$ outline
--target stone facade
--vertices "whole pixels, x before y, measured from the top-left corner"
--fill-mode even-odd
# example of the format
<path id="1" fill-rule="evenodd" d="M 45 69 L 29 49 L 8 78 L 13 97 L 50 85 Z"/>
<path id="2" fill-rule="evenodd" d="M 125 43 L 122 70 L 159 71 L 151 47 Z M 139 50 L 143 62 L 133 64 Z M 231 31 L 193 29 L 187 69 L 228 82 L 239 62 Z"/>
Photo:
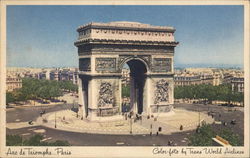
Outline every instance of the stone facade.
<path id="1" fill-rule="evenodd" d="M 172 27 L 154 26 L 133 22 L 112 22 L 110 23 L 92 23 L 81 26 L 77 29 L 79 36 L 74 45 L 78 47 L 79 63 L 79 77 L 81 81 L 79 83 L 79 104 L 82 109 L 82 116 L 92 120 L 98 120 L 105 117 L 105 119 L 120 116 L 121 112 L 121 84 L 122 68 L 126 63 L 129 65 L 131 78 L 130 83 L 131 88 L 130 99 L 131 112 L 142 114 L 163 113 L 171 110 L 171 104 L 173 104 L 173 64 L 174 48 L 179 43 L 174 40 L 174 35 L 175 29 Z"/>
<path id="2" fill-rule="evenodd" d="M 6 90 L 7 92 L 11 92 L 15 90 L 15 89 L 19 89 L 22 88 L 22 81 L 20 77 L 13 75 L 7 75 L 6 80 Z"/>

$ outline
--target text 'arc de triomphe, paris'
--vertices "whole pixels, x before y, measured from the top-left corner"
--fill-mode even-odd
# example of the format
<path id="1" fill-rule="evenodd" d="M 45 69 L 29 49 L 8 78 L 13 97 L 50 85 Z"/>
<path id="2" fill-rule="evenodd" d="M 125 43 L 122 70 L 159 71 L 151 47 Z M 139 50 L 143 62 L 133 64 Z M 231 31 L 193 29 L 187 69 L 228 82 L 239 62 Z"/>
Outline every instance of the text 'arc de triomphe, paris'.
<path id="1" fill-rule="evenodd" d="M 174 71 L 173 65 L 174 49 L 178 44 L 174 38 L 175 29 L 173 27 L 161 26 L 155 26 L 134 22 L 121 22 L 99 23 L 94 22 L 81 26 L 77 30 L 79 36 L 74 45 L 78 47 L 79 63 L 79 105 L 80 109 L 79 114 L 90 120 L 107 120 L 121 117 L 122 107 L 122 99 L 121 72 L 125 63 L 130 67 L 130 107 L 133 113 L 149 115 L 154 114 L 165 114 L 171 111 L 174 100 L 173 92 L 174 88 L 174 83 L 173 79 Z"/>

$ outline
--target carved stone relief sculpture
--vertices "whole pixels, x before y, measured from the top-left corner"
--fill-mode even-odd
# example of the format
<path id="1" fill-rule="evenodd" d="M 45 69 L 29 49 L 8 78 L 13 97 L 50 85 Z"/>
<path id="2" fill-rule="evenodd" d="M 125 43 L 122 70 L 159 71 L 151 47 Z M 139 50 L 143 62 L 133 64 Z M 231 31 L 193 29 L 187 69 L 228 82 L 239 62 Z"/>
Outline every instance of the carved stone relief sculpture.
<path id="1" fill-rule="evenodd" d="M 168 93 L 169 85 L 167 81 L 163 79 L 160 80 L 156 82 L 155 98 L 154 102 L 155 104 L 159 104 L 161 102 L 167 102 L 168 100 L 169 95 Z"/>
<path id="2" fill-rule="evenodd" d="M 116 70 L 116 58 L 96 58 L 96 70 L 99 71 L 111 71 L 111 72 Z"/>
<path id="3" fill-rule="evenodd" d="M 112 107 L 114 102 L 114 98 L 111 84 L 107 82 L 102 82 L 104 83 L 101 83 L 99 92 L 98 107 Z"/>

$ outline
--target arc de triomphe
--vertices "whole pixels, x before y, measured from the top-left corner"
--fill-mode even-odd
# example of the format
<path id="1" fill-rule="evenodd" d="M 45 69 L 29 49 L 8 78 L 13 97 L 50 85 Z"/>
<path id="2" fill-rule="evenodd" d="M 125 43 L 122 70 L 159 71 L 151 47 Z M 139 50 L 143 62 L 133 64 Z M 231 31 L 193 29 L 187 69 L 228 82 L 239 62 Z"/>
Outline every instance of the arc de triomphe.
<path id="1" fill-rule="evenodd" d="M 173 95 L 174 84 L 173 77 L 174 73 L 173 66 L 174 49 L 178 44 L 174 38 L 175 29 L 173 27 L 159 26 L 155 26 L 134 22 L 121 22 L 99 23 L 94 22 L 81 26 L 77 30 L 79 36 L 74 45 L 78 47 L 79 63 L 79 102 L 80 110 L 79 114 L 90 120 L 99 120 L 112 119 L 121 116 L 122 105 L 121 92 L 121 71 L 126 62 L 130 69 L 130 101 L 131 111 L 140 114 L 164 114 L 171 111 L 174 100 Z"/>

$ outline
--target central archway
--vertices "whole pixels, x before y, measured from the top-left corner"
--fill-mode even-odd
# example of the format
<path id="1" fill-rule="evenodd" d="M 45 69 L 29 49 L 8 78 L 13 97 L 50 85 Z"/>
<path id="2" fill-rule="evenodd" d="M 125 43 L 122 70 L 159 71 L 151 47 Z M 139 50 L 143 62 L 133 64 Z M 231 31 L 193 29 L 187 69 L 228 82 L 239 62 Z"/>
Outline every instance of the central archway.
<path id="1" fill-rule="evenodd" d="M 143 106 L 144 100 L 143 102 L 144 96 L 145 84 L 147 69 L 147 65 L 146 67 L 145 63 L 138 59 L 134 58 L 129 60 L 125 63 L 129 66 L 130 72 L 130 85 L 129 83 L 130 89 L 130 111 L 132 111 L 135 113 L 142 114 L 144 105 Z"/>

